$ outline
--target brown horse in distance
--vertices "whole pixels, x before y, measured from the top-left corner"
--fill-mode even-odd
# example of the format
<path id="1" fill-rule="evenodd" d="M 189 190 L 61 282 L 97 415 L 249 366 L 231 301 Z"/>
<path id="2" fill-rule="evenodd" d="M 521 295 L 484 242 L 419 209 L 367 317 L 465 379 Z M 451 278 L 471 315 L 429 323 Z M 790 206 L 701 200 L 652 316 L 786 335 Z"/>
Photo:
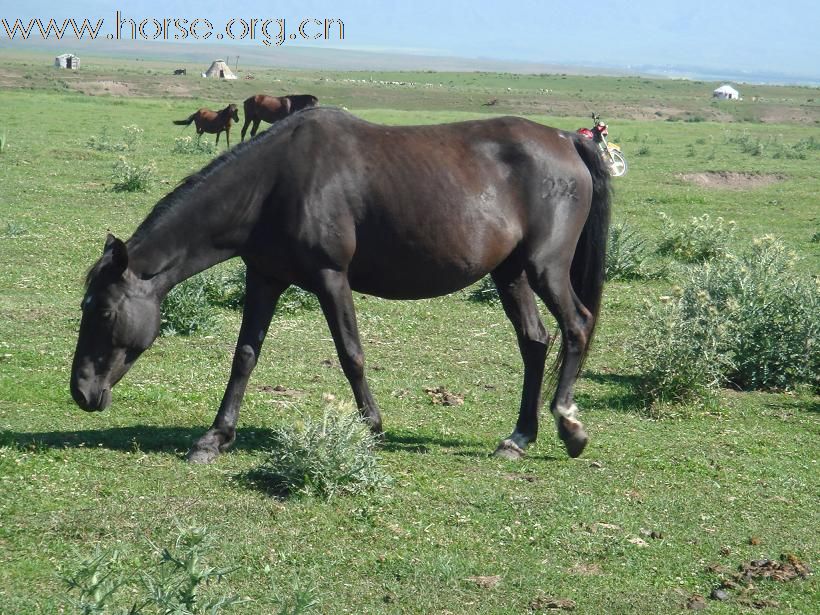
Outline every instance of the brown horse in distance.
<path id="1" fill-rule="evenodd" d="M 223 130 L 226 134 L 227 145 L 230 149 L 230 142 L 229 137 L 232 121 L 239 123 L 238 109 L 236 104 L 232 103 L 220 111 L 214 111 L 206 108 L 202 108 L 184 120 L 179 120 L 173 121 L 174 124 L 187 126 L 194 122 L 199 137 L 206 132 L 212 134 L 216 133 L 216 144 L 218 145 L 220 135 Z"/>
<path id="2" fill-rule="evenodd" d="M 261 121 L 272 123 L 276 122 L 295 112 L 305 108 L 314 107 L 318 104 L 318 98 L 312 95 L 291 95 L 279 97 L 274 97 L 261 94 L 250 97 L 244 101 L 244 109 L 245 119 L 241 134 L 242 142 L 244 140 L 249 123 L 253 122 L 251 137 L 255 136 Z"/>

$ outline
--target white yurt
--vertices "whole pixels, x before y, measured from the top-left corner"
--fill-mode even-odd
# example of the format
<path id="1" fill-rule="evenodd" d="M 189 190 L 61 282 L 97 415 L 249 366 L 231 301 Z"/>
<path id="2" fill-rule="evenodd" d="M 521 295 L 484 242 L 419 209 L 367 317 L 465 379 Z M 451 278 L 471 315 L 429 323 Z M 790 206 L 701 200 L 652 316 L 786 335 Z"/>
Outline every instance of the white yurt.
<path id="1" fill-rule="evenodd" d="M 225 61 L 221 59 L 214 60 L 214 61 L 206 72 L 202 73 L 202 76 L 207 78 L 230 79 L 237 79 L 236 75 L 231 70 L 225 62 Z"/>
<path id="2" fill-rule="evenodd" d="M 734 88 L 726 83 L 713 91 L 713 98 L 731 100 L 739 100 L 740 96 L 739 92 Z"/>
<path id="3" fill-rule="evenodd" d="M 80 58 L 74 54 L 66 53 L 55 57 L 54 64 L 55 67 L 72 70 L 76 70 L 79 69 L 80 63 Z"/>

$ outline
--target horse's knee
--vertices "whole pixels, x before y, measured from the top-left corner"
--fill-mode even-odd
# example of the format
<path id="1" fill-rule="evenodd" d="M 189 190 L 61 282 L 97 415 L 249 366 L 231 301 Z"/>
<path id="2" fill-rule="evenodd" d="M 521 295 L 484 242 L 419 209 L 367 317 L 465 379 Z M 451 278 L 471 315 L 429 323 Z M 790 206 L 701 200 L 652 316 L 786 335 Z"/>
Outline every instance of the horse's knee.
<path id="1" fill-rule="evenodd" d="M 245 344 L 237 348 L 233 362 L 233 370 L 237 375 L 244 376 L 249 376 L 256 364 L 257 357 L 253 349 L 250 345 Z"/>
<path id="2" fill-rule="evenodd" d="M 359 349 L 348 351 L 343 359 L 343 369 L 348 378 L 361 379 L 364 375 L 364 366 L 365 362 L 363 352 Z"/>

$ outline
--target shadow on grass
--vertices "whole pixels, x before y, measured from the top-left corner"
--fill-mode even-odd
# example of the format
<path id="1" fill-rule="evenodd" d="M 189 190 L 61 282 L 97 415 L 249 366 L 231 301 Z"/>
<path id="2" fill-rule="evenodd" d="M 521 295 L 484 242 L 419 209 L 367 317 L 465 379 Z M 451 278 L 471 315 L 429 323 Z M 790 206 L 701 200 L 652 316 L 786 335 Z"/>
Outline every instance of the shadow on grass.
<path id="1" fill-rule="evenodd" d="M 585 372 L 583 377 L 595 383 L 607 386 L 608 390 L 602 393 L 598 392 L 593 396 L 580 393 L 577 394 L 581 407 L 594 408 L 600 407 L 609 411 L 614 410 L 634 414 L 645 414 L 647 401 L 645 395 L 640 391 L 641 377 L 632 375 L 610 374 L 591 372 Z"/>
<path id="2" fill-rule="evenodd" d="M 155 452 L 185 455 L 196 440 L 205 433 L 206 428 L 137 425 L 95 430 L 29 432 L 0 431 L 0 446 L 16 446 L 23 448 L 67 449 L 74 448 L 105 448 L 109 450 Z M 457 449 L 481 449 L 485 444 L 477 440 L 464 440 L 397 431 L 387 431 L 379 448 L 386 452 L 405 452 L 421 454 L 429 453 L 431 447 Z M 237 430 L 237 438 L 231 450 L 262 451 L 269 449 L 273 436 L 273 430 L 265 427 L 250 426 Z M 474 453 L 480 457 L 480 450 Z"/>
<path id="3" fill-rule="evenodd" d="M 381 450 L 388 452 L 405 452 L 423 454 L 430 453 L 431 447 L 463 449 L 467 448 L 474 449 L 481 449 L 485 444 L 478 440 L 472 440 L 443 437 L 438 435 L 404 431 L 385 431 L 383 440 L 380 445 Z"/>
<path id="4" fill-rule="evenodd" d="M 205 433 L 206 428 L 164 427 L 137 425 L 136 426 L 112 428 L 96 430 L 35 432 L 22 432 L 4 431 L 0 432 L 0 446 L 16 445 L 21 448 L 45 448 L 49 449 L 94 448 L 100 447 L 112 450 L 154 452 L 185 455 L 194 442 Z M 272 437 L 272 431 L 267 428 L 251 427 L 239 431 L 233 450 L 263 450 Z"/>

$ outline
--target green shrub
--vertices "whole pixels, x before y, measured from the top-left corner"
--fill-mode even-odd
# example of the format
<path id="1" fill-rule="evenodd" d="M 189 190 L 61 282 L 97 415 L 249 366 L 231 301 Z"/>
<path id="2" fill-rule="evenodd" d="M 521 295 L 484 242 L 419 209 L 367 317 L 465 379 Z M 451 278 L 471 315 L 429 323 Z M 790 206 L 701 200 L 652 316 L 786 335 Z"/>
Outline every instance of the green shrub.
<path id="1" fill-rule="evenodd" d="M 8 238 L 14 238 L 23 236 L 28 234 L 28 230 L 26 226 L 19 223 L 15 221 L 8 221 L 4 230 L 1 236 Z"/>
<path id="2" fill-rule="evenodd" d="M 144 130 L 135 125 L 122 126 L 123 134 L 120 140 L 114 140 L 109 135 L 107 127 L 104 126 L 99 136 L 92 135 L 87 142 L 87 147 L 98 151 L 115 152 L 133 151 L 139 146 Z"/>
<path id="3" fill-rule="evenodd" d="M 246 269 L 243 263 L 232 262 L 230 265 L 212 270 L 206 274 L 203 274 L 204 290 L 207 301 L 212 305 L 232 309 L 243 309 L 246 291 Z"/>
<path id="4" fill-rule="evenodd" d="M 728 254 L 729 244 L 734 235 L 736 227 L 734 221 L 726 222 L 720 217 L 713 220 L 708 214 L 692 218 L 688 224 L 681 224 L 673 222 L 665 213 L 661 212 L 662 234 L 658 249 L 658 253 L 665 256 L 669 256 L 686 263 L 699 263 Z"/>
<path id="5" fill-rule="evenodd" d="M 797 257 L 770 235 L 755 240 L 749 252 L 741 259 L 732 258 L 716 264 L 712 271 L 702 273 L 695 280 L 712 298 L 716 306 L 730 322 L 728 346 L 731 352 L 734 368 L 727 373 L 727 379 L 735 386 L 744 390 L 760 389 L 789 390 L 805 384 L 817 391 L 820 387 L 820 291 L 818 281 L 799 274 L 795 268 Z"/>
<path id="6" fill-rule="evenodd" d="M 189 335 L 196 332 L 207 332 L 213 329 L 216 321 L 214 311 L 208 300 L 206 290 L 206 279 L 203 274 L 199 274 L 184 281 L 176 286 L 168 293 L 161 306 L 161 334 L 166 336 L 175 335 Z"/>
<path id="7" fill-rule="evenodd" d="M 611 226 L 607 245 L 606 268 L 606 280 L 617 280 L 656 279 L 665 276 L 665 270 L 662 266 L 650 266 L 650 251 L 645 241 L 634 228 L 626 223 L 618 223 Z"/>
<path id="8" fill-rule="evenodd" d="M 119 192 L 126 192 L 147 191 L 151 186 L 155 172 L 155 167 L 152 163 L 146 166 L 140 167 L 133 165 L 123 157 L 120 157 L 113 167 L 112 175 L 113 185 L 113 190 Z"/>
<path id="9" fill-rule="evenodd" d="M 477 283 L 470 288 L 467 293 L 467 299 L 474 302 L 491 304 L 492 305 L 500 304 L 500 299 L 497 288 L 491 276 L 486 275 Z"/>
<path id="10" fill-rule="evenodd" d="M 648 310 L 644 325 L 633 343 L 631 351 L 643 375 L 644 391 L 652 401 L 684 401 L 703 397 L 724 383 L 744 390 L 759 389 L 784 390 L 807 386 L 816 391 L 820 390 L 820 350 L 817 345 L 820 334 L 820 295 L 816 281 L 800 275 L 794 268 L 796 257 L 787 252 L 782 243 L 769 236 L 753 241 L 751 249 L 741 257 L 729 255 L 691 270 L 684 286 Z"/>
<path id="11" fill-rule="evenodd" d="M 630 349 L 642 375 L 642 393 L 653 402 L 688 402 L 709 397 L 712 391 L 725 383 L 725 373 L 733 368 L 726 346 L 726 323 L 722 315 L 714 309 L 707 294 L 688 286 L 686 290 L 676 287 L 673 295 L 661 297 L 660 303 L 649 307 Z"/>
<path id="12" fill-rule="evenodd" d="M 172 548 L 156 549 L 157 561 L 148 563 L 126 560 L 118 550 L 104 551 L 98 549 L 94 555 L 81 561 L 76 569 L 61 575 L 69 593 L 69 600 L 76 612 L 85 615 L 115 613 L 134 615 L 163 614 L 214 615 L 247 601 L 234 596 L 221 596 L 205 600 L 199 591 L 217 584 L 233 569 L 215 569 L 205 564 L 205 556 L 212 547 L 213 541 L 206 527 L 181 530 Z"/>
<path id="13" fill-rule="evenodd" d="M 300 494 L 313 495 L 329 499 L 337 494 L 353 494 L 371 490 L 387 483 L 389 479 L 379 467 L 375 451 L 376 439 L 352 405 L 341 405 L 335 408 L 326 408 L 321 419 L 317 421 L 305 415 L 293 425 L 277 428 L 273 433 L 270 451 L 262 465 L 247 474 L 247 478 L 254 484 L 279 497 Z"/>
<path id="14" fill-rule="evenodd" d="M 213 155 L 217 152 L 215 143 L 209 139 L 194 138 L 191 136 L 181 136 L 175 138 L 172 152 L 178 154 L 184 154 L 188 155 L 195 154 L 204 154 Z"/>
<path id="15" fill-rule="evenodd" d="M 282 294 L 277 305 L 277 313 L 294 314 L 307 310 L 315 310 L 320 308 L 320 304 L 316 295 L 297 286 L 291 286 Z"/>

